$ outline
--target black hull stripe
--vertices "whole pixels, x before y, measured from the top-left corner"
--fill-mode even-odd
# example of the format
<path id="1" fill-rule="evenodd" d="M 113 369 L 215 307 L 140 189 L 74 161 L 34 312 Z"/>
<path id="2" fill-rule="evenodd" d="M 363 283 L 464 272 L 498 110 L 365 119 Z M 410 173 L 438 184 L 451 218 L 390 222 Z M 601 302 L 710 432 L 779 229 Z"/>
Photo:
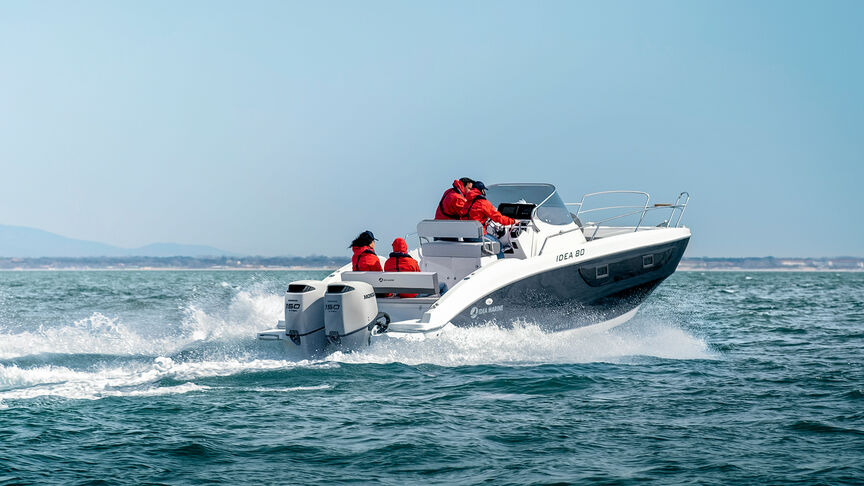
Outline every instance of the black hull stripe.
<path id="1" fill-rule="evenodd" d="M 535 322 L 550 330 L 562 330 L 594 324 L 616 318 L 636 308 L 664 280 L 675 271 L 690 239 L 686 239 L 617 253 L 583 262 L 567 265 L 521 279 L 485 295 L 467 307 L 451 321 L 454 325 L 469 327 L 490 321 L 507 325 L 519 320 Z"/>

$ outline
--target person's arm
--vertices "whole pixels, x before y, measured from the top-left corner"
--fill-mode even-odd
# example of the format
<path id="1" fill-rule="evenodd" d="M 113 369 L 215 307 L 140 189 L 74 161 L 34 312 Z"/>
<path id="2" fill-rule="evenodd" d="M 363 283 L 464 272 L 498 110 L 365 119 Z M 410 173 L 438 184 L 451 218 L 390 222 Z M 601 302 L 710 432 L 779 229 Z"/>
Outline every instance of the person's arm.
<path id="1" fill-rule="evenodd" d="M 516 223 L 514 219 L 504 216 L 499 212 L 495 210 L 495 215 L 498 217 L 493 217 L 493 220 L 503 225 L 512 225 Z"/>
<path id="2" fill-rule="evenodd" d="M 511 225 L 515 224 L 515 220 L 511 218 L 505 216 L 495 209 L 489 201 L 485 201 L 484 208 L 487 219 L 491 219 L 495 222 L 502 225 Z"/>
<path id="3" fill-rule="evenodd" d="M 462 218 L 463 216 L 466 204 L 466 200 L 462 197 L 455 197 L 452 202 L 452 211 L 449 213 L 453 215 L 458 219 Z"/>

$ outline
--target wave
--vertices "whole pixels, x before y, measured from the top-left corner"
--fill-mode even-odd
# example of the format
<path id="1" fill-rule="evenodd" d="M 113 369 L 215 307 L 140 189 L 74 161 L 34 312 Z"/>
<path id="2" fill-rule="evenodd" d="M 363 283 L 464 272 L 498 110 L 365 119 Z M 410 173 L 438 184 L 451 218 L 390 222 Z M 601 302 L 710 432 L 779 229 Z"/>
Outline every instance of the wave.
<path id="1" fill-rule="evenodd" d="M 316 361 L 298 361 L 255 340 L 255 333 L 274 324 L 281 316 L 281 296 L 262 290 L 233 289 L 228 305 L 209 312 L 201 305 L 188 305 L 178 326 L 166 324 L 160 334 L 146 333 L 147 329 L 98 312 L 69 325 L 16 333 L 0 333 L 0 356 L 7 364 L 0 364 L 0 407 L 4 401 L 49 396 L 71 399 L 95 399 L 124 396 L 147 396 L 209 391 L 209 387 L 193 382 L 198 379 L 252 372 L 290 370 L 296 368 L 337 367 L 341 364 L 426 364 L 449 367 L 481 365 L 519 365 L 603 362 L 628 363 L 639 357 L 670 359 L 711 359 L 715 357 L 705 341 L 661 320 L 640 316 L 626 325 L 604 332 L 577 330 L 554 333 L 544 332 L 538 323 L 524 322 L 511 327 L 488 325 L 472 328 L 445 327 L 438 336 L 380 336 L 368 349 L 351 353 L 336 352 Z M 290 392 L 324 390 L 330 385 L 304 387 L 260 388 L 262 392 Z M 98 354 L 99 364 L 92 365 L 94 359 L 73 359 L 69 356 Z M 159 384 L 164 379 L 185 382 L 180 384 Z M 105 355 L 115 357 L 105 365 Z M 35 359 L 21 359 L 33 355 L 42 355 Z"/>
<path id="2" fill-rule="evenodd" d="M 445 327 L 437 337 L 412 336 L 395 338 L 384 335 L 364 351 L 357 353 L 334 352 L 325 359 L 332 362 L 351 363 L 401 363 L 411 365 L 429 364 L 443 366 L 458 366 L 524 364 L 611 362 L 620 363 L 640 356 L 667 359 L 716 359 L 706 342 L 674 326 L 641 319 L 624 326 L 603 332 L 592 332 L 589 328 L 553 333 L 544 332 L 537 323 L 523 323 L 508 327 L 501 327 L 491 324 L 474 328 Z"/>
<path id="3" fill-rule="evenodd" d="M 166 324 L 166 329 L 153 335 L 146 332 L 139 323 L 127 323 L 119 317 L 107 316 L 100 312 L 93 312 L 89 317 L 75 321 L 70 325 L 50 327 L 42 325 L 37 330 L 14 333 L 0 332 L 0 359 L 6 360 L 47 353 L 58 354 L 98 354 L 120 356 L 151 356 L 170 355 L 204 342 L 248 338 L 267 326 L 272 326 L 281 317 L 282 299 L 277 295 L 244 291 L 236 292 L 224 313 L 209 314 L 198 305 L 190 305 L 184 309 L 185 316 L 179 327 Z"/>
<path id="4" fill-rule="evenodd" d="M 332 386 L 328 384 L 320 384 L 322 385 L 286 387 L 255 387 L 250 389 L 249 391 L 267 393 L 284 393 L 302 391 L 309 391 L 326 390 L 332 388 Z"/>
<path id="5" fill-rule="evenodd" d="M 170 357 L 158 357 L 148 364 L 128 363 L 112 366 L 103 366 L 88 370 L 75 370 L 67 367 L 50 365 L 27 368 L 21 368 L 16 365 L 0 365 L 0 401 L 51 396 L 72 399 L 95 399 L 124 396 L 150 396 L 208 390 L 210 387 L 194 384 L 192 380 L 203 378 L 236 375 L 240 373 L 283 370 L 299 367 L 334 367 L 332 363 L 297 362 L 284 360 L 255 359 L 247 361 L 236 359 L 213 361 L 176 362 Z M 162 386 L 159 382 L 165 379 L 187 382 L 176 386 Z"/>

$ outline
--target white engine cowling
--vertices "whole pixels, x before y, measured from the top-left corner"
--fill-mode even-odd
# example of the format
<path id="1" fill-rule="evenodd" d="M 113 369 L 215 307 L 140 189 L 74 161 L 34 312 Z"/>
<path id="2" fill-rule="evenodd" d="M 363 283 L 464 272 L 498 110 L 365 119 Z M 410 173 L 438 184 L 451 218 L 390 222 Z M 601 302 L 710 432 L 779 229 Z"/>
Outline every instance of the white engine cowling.
<path id="1" fill-rule="evenodd" d="M 314 355 L 323 351 L 326 344 L 324 317 L 324 298 L 327 286 L 321 281 L 309 280 L 302 280 L 290 283 L 285 295 L 285 325 L 286 345 L 295 346 L 306 355 Z"/>
<path id="2" fill-rule="evenodd" d="M 379 313 L 374 288 L 366 282 L 349 281 L 328 285 L 324 300 L 324 323 L 328 342 L 344 350 L 360 349 L 369 345 L 372 331 L 385 331 L 390 319 L 385 313 Z"/>

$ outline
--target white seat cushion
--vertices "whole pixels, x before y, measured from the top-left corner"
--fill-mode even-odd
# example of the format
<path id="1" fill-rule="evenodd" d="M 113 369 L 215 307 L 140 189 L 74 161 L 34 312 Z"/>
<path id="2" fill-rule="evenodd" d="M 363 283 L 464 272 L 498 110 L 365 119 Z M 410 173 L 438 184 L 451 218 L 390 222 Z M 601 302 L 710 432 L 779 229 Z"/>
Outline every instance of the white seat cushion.
<path id="1" fill-rule="evenodd" d="M 421 244 L 422 254 L 425 257 L 445 257 L 468 258 L 479 258 L 483 256 L 483 242 L 430 242 Z"/>
<path id="2" fill-rule="evenodd" d="M 432 240 L 434 238 L 469 238 L 478 239 L 483 237 L 483 228 L 480 222 L 472 220 L 424 220 L 417 224 L 418 236 L 422 239 Z"/>

